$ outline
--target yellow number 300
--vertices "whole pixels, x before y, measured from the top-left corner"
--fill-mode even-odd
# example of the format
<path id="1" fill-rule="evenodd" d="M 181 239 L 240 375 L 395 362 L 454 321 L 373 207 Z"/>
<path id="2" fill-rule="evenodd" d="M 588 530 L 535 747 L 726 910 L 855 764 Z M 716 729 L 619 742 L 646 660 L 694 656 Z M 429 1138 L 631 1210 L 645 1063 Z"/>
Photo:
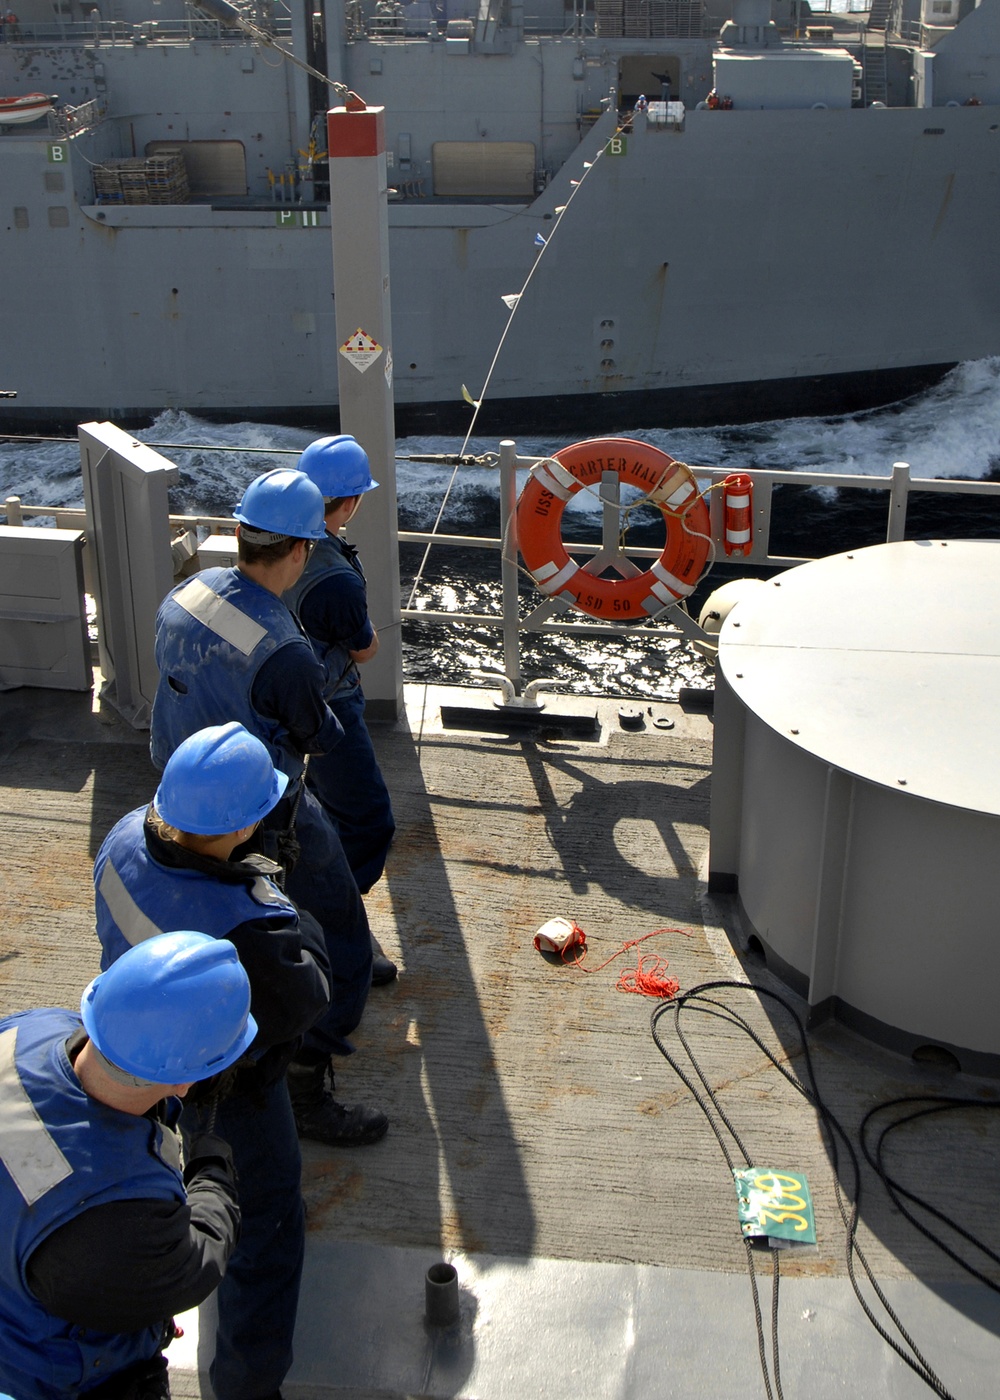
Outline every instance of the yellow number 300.
<path id="1" fill-rule="evenodd" d="M 794 1230 L 803 1231 L 808 1228 L 808 1223 L 805 1217 L 795 1211 L 789 1210 L 784 1210 L 777 1212 L 773 1212 L 767 1209 L 761 1209 L 759 1219 L 761 1225 L 770 1220 L 777 1224 L 782 1224 L 788 1222 L 794 1222 Z"/>
<path id="2" fill-rule="evenodd" d="M 806 1203 L 802 1197 L 796 1194 L 803 1188 L 800 1180 L 790 1175 L 772 1172 L 762 1173 L 756 1177 L 754 1184 L 756 1188 L 770 1195 L 774 1206 L 791 1207 L 791 1209 L 772 1210 L 764 1207 L 760 1212 L 760 1223 L 764 1224 L 768 1219 L 777 1224 L 793 1222 L 796 1231 L 808 1230 L 808 1220 L 798 1212 L 805 1209 Z"/>

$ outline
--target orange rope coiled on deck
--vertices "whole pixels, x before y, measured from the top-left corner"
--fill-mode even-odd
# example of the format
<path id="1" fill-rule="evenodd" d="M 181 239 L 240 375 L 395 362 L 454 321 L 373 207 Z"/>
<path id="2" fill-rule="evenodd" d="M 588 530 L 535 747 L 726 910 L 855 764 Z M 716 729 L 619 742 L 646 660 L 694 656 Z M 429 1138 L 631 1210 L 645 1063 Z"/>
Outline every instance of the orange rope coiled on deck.
<path id="1" fill-rule="evenodd" d="M 676 978 L 664 975 L 669 963 L 656 954 L 649 954 L 644 957 L 640 953 L 635 967 L 623 969 L 618 979 L 617 988 L 622 991 L 663 999 L 673 998 L 681 988 Z M 600 971 L 625 952 L 652 937 L 668 933 L 678 933 L 687 937 L 694 937 L 693 933 L 682 929 L 664 927 L 627 941 L 612 955 L 596 967 L 587 967 L 584 963 L 587 951 L 586 942 L 571 945 L 563 950 L 560 956 L 563 962 L 583 972 L 590 973 Z M 582 948 L 582 955 L 566 956 Z"/>

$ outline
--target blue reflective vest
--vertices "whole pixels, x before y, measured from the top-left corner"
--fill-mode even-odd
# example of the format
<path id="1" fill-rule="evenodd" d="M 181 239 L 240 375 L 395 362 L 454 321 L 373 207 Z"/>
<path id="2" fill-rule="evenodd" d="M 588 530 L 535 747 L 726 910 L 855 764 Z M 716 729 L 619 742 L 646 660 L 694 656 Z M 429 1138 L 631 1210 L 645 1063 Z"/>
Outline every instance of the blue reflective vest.
<path id="1" fill-rule="evenodd" d="M 150 856 L 144 836 L 145 809 L 139 808 L 120 819 L 100 848 L 94 867 L 97 931 L 102 947 L 101 970 L 106 969 L 131 946 L 156 934 L 193 928 L 216 938 L 225 938 L 242 923 L 259 920 L 297 921 L 298 911 L 273 882 L 261 874 L 251 882 L 220 881 L 197 870 L 162 866 Z"/>
<path id="2" fill-rule="evenodd" d="M 348 548 L 342 539 L 327 532 L 315 547 L 299 580 L 282 597 L 298 619 L 303 598 L 318 584 L 334 575 L 346 572 L 356 573 L 364 582 L 364 574 L 356 552 Z M 328 680 L 323 694 L 328 701 L 339 693 L 351 689 L 357 682 L 358 668 L 346 646 L 340 641 L 324 642 L 307 634 L 314 650 L 326 668 Z"/>
<path id="3" fill-rule="evenodd" d="M 79 1327 L 46 1312 L 26 1286 L 26 1265 L 36 1247 L 57 1229 L 95 1206 L 133 1198 L 185 1201 L 177 1135 L 160 1123 L 111 1108 L 90 1097 L 75 1078 L 65 1043 L 82 1025 L 79 1016 L 59 1008 L 26 1012 L 0 1021 L 0 1285 L 0 1386 L 23 1400 L 66 1400 L 98 1385 L 122 1369 L 158 1354 L 163 1323 L 129 1334 L 111 1335 Z"/>
<path id="4" fill-rule="evenodd" d="M 308 647 L 309 643 L 283 601 L 235 568 L 213 568 L 201 572 L 173 589 L 161 603 L 156 620 L 155 658 L 160 674 L 151 719 L 151 756 L 160 770 L 181 742 L 204 727 L 237 721 L 266 744 L 274 765 L 294 781 L 303 771 L 303 760 L 280 724 L 257 713 L 251 699 L 252 685 L 262 664 L 281 648 Z"/>

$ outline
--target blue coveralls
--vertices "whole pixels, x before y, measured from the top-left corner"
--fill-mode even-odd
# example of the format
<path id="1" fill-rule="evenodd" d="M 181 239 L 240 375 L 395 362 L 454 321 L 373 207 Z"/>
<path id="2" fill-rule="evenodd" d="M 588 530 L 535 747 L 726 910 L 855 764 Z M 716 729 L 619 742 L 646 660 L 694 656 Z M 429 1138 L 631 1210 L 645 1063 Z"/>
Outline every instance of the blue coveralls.
<path id="1" fill-rule="evenodd" d="M 276 836 L 287 828 L 294 802 L 298 799 L 295 828 L 302 854 L 285 887 L 291 899 L 318 919 L 326 938 L 331 974 L 330 1008 L 305 1037 L 308 1048 L 327 1054 L 350 1054 L 349 1035 L 360 1022 L 371 983 L 372 955 L 370 932 L 365 909 L 335 828 L 315 797 L 299 783 L 304 757 L 291 745 L 286 728 L 256 711 L 252 698 L 253 682 L 264 662 L 281 649 L 283 664 L 291 668 L 310 645 L 282 600 L 234 568 L 203 571 L 168 593 L 157 614 L 155 654 L 160 676 L 152 710 L 151 755 L 160 770 L 182 740 L 204 727 L 237 720 L 266 744 L 275 765 L 291 779 L 285 796 L 262 824 L 267 853 L 276 857 Z"/>
<path id="2" fill-rule="evenodd" d="M 301 1156 L 283 1071 L 285 1061 L 279 1056 L 276 1071 L 261 1076 L 241 1071 L 234 1093 L 219 1102 L 215 1129 L 230 1145 L 238 1179 L 242 1223 L 240 1237 L 218 1291 L 218 1323 L 211 1381 L 218 1400 L 249 1400 L 278 1390 L 292 1362 L 292 1347 L 304 1251 L 304 1212 L 301 1194 Z M 249 873 L 245 881 L 215 879 L 200 869 L 162 866 L 149 851 L 145 835 L 145 809 L 137 809 L 118 822 L 101 847 L 94 867 L 97 931 L 102 947 L 101 967 L 106 969 L 129 947 L 160 932 L 190 927 L 214 937 L 232 936 L 240 952 L 239 926 L 269 922 L 276 929 L 298 919 L 297 910 L 270 879 Z M 301 986 L 301 1030 L 322 1010 L 328 985 L 324 973 L 305 950 L 316 975 L 285 978 L 287 985 Z M 186 1134 L 195 1134 L 203 1124 L 198 1105 L 185 1104 L 180 1123 Z M 276 983 L 284 974 L 279 962 L 265 974 Z M 250 1053 L 269 1050 L 257 1040 Z M 251 993 L 254 998 L 256 966 L 251 974 Z M 220 870 L 234 870 L 233 864 L 219 862 Z"/>
<path id="3" fill-rule="evenodd" d="M 0 1387 L 25 1400 L 60 1400 L 97 1387 L 119 1371 L 158 1354 L 163 1337 L 162 1323 L 130 1334 L 110 1335 L 76 1326 L 45 1311 L 26 1286 L 26 1267 L 32 1252 L 54 1231 L 95 1206 L 133 1199 L 186 1200 L 176 1135 L 162 1124 L 109 1107 L 87 1095 L 71 1069 L 65 1041 L 82 1026 L 80 1017 L 68 1011 L 49 1009 L 26 1012 L 0 1021 L 0 1282 Z"/>
<path id="4" fill-rule="evenodd" d="M 344 850 L 360 891 L 365 894 L 381 877 L 395 830 L 391 801 L 364 719 L 365 703 L 359 668 L 352 659 L 340 626 L 336 636 L 326 636 L 312 620 L 319 605 L 327 619 L 335 615 L 343 583 L 359 581 L 364 592 L 364 575 L 356 551 L 340 537 L 327 533 L 315 548 L 299 581 L 284 596 L 327 670 L 328 682 L 324 697 L 343 727 L 344 737 L 331 753 L 310 758 L 307 781 L 336 825 Z M 363 651 L 373 635 L 366 617 L 367 640 L 350 649 Z"/>

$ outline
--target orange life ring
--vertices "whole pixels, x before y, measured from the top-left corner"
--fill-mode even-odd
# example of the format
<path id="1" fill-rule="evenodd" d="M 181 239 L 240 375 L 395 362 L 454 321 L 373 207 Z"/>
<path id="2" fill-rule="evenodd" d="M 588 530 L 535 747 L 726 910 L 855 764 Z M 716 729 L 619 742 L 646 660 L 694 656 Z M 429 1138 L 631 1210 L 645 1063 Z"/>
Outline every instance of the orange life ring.
<path id="1" fill-rule="evenodd" d="M 752 547 L 752 508 L 753 480 L 748 474 L 732 474 L 725 478 L 723 484 L 724 524 L 724 546 L 726 555 L 749 555 Z"/>
<path id="2" fill-rule="evenodd" d="M 541 591 L 570 601 L 580 610 L 594 617 L 639 621 L 691 593 L 703 571 L 711 547 L 709 514 L 690 469 L 659 449 L 631 439 L 611 438 L 585 441 L 565 448 L 534 468 L 517 504 L 516 521 L 519 548 L 526 566 Z M 585 486 L 599 486 L 604 471 L 615 471 L 622 482 L 639 488 L 662 510 L 667 536 L 661 555 L 649 570 L 630 578 L 600 578 L 572 561 L 561 539 L 561 521 L 567 500 Z"/>

